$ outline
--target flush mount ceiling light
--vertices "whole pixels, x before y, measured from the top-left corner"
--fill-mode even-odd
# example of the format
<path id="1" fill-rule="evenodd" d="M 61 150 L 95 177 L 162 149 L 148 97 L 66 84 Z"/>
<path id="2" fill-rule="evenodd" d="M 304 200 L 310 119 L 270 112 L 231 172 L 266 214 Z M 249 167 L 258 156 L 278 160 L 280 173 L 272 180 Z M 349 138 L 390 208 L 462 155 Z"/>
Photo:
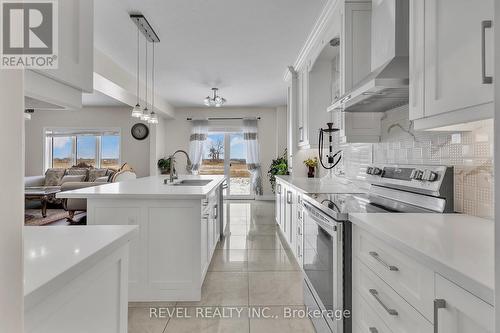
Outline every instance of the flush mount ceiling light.
<path id="1" fill-rule="evenodd" d="M 131 14 L 130 17 L 132 21 L 136 24 L 138 33 L 137 42 L 137 103 L 132 112 L 132 117 L 138 118 L 151 124 L 158 124 L 158 116 L 154 111 L 154 96 L 155 92 L 154 88 L 154 76 L 155 66 L 154 61 L 155 43 L 159 43 L 160 39 L 152 27 L 144 16 L 140 14 Z M 145 39 L 145 105 L 143 109 L 141 109 L 139 93 L 139 69 L 140 65 L 139 56 L 139 30 L 144 35 Z M 152 98 L 151 113 L 148 108 L 148 69 L 148 51 L 149 43 L 153 44 L 152 88 L 151 94 Z"/>
<path id="2" fill-rule="evenodd" d="M 204 99 L 204 103 L 206 106 L 215 107 L 219 107 L 223 106 L 226 102 L 226 99 L 225 99 L 218 95 L 218 88 L 212 88 L 213 94 L 212 96 L 208 96 Z"/>

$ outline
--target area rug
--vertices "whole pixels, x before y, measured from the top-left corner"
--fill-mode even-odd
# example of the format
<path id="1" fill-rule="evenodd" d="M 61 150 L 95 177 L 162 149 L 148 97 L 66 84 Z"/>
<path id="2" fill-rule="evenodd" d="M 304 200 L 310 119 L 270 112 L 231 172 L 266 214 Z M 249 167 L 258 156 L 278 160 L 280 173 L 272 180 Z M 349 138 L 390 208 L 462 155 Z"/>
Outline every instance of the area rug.
<path id="1" fill-rule="evenodd" d="M 62 209 L 47 209 L 47 217 L 43 218 L 42 216 L 41 209 L 25 209 L 25 226 L 40 226 L 52 223 L 61 220 L 68 218 L 68 212 Z"/>

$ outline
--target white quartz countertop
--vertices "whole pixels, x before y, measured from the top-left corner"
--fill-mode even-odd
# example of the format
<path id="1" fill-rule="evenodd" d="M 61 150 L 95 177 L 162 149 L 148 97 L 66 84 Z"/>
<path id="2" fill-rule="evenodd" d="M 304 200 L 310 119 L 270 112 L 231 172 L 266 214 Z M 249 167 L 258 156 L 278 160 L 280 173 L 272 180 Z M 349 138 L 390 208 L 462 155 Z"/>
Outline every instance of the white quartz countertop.
<path id="1" fill-rule="evenodd" d="M 215 188 L 224 182 L 225 176 L 221 175 L 199 176 L 192 176 L 188 175 L 179 177 L 178 181 L 186 179 L 209 179 L 213 181 L 204 186 L 177 186 L 164 184 L 164 180 L 169 178 L 168 174 L 164 176 L 153 176 L 102 185 L 93 187 L 89 187 L 71 191 L 61 192 L 57 194 L 57 198 L 101 198 L 116 199 L 120 198 L 127 199 L 133 198 L 148 199 L 192 199 L 205 197 Z"/>
<path id="2" fill-rule="evenodd" d="M 134 238 L 137 233 L 137 226 L 64 226 L 24 227 L 24 285 L 25 307 L 28 308 L 63 286 L 102 259 Z"/>
<path id="3" fill-rule="evenodd" d="M 473 294 L 493 305 L 494 287 L 494 221 L 460 214 L 410 214 L 388 213 L 349 214 L 351 222 L 415 258 L 436 271 L 441 275 L 461 286 Z"/>
<path id="4" fill-rule="evenodd" d="M 291 177 L 293 176 L 275 176 L 279 179 L 305 193 L 315 193 L 319 194 L 324 193 L 328 193 L 332 194 L 339 193 L 364 193 L 368 190 L 362 188 L 358 186 L 354 183 L 346 179 L 338 177 L 332 179 L 322 178 Z"/>

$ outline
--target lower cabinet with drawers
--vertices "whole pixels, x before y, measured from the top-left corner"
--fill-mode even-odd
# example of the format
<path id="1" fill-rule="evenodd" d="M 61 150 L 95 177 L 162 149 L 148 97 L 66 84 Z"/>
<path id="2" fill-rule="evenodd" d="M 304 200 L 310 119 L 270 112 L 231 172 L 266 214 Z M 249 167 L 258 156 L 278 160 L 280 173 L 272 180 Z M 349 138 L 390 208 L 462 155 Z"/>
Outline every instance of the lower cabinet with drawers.
<path id="1" fill-rule="evenodd" d="M 286 242 L 288 246 L 293 253 L 299 265 L 302 267 L 303 247 L 303 214 L 301 202 L 303 194 L 303 192 L 292 186 L 287 183 L 283 182 L 277 178 L 276 181 L 276 222 L 280 228 L 282 237 Z"/>
<path id="2" fill-rule="evenodd" d="M 353 333 L 383 333 L 387 332 L 398 333 L 494 333 L 494 307 L 456 284 L 447 279 L 423 264 L 359 227 L 353 225 L 353 313 Z"/>

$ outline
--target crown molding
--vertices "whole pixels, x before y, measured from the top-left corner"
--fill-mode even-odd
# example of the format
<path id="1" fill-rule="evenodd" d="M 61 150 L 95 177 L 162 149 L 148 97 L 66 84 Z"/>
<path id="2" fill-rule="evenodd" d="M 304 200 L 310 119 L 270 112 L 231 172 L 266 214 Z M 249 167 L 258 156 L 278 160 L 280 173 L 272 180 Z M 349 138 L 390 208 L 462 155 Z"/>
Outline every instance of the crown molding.
<path id="1" fill-rule="evenodd" d="M 324 7 L 320 15 L 316 21 L 313 28 L 293 65 L 288 67 L 285 72 L 283 78 L 284 81 L 289 81 L 293 73 L 291 73 L 290 68 L 294 69 L 295 73 L 301 70 L 304 65 L 306 59 L 312 48 L 318 40 L 322 32 L 324 32 L 327 26 L 327 24 L 338 3 L 344 0 L 328 0 L 327 4 Z"/>

